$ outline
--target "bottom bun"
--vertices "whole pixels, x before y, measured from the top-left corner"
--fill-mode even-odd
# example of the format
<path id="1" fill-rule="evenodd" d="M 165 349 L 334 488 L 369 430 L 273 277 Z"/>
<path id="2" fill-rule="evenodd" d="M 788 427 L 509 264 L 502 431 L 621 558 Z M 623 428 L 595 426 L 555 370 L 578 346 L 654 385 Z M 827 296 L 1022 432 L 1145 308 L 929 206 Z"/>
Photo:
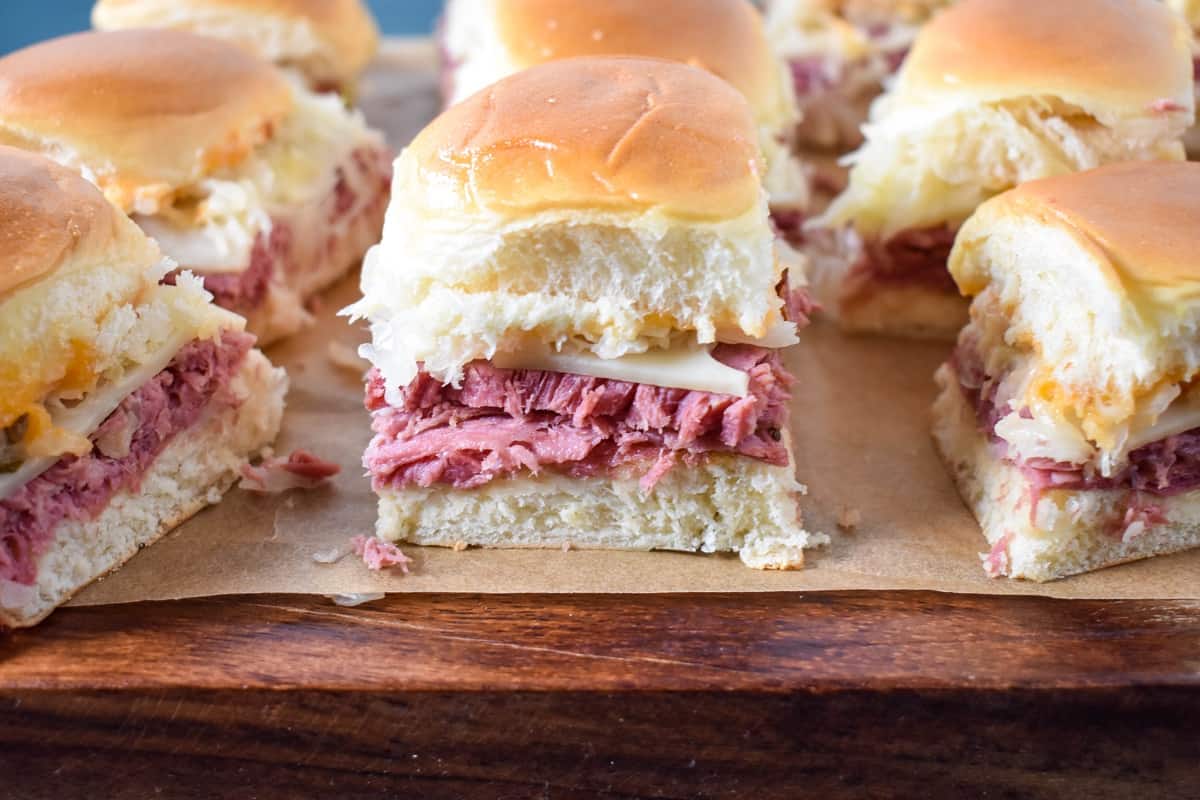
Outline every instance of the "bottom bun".
<path id="1" fill-rule="evenodd" d="M 280 426 L 287 381 L 284 371 L 274 368 L 258 350 L 251 350 L 229 388 L 242 403 L 222 406 L 191 428 L 175 437 L 149 467 L 136 491 L 117 494 L 95 519 L 63 522 L 56 530 L 54 542 L 38 563 L 38 583 L 27 591 L 10 585 L 0 596 L 0 625 L 23 628 L 38 623 L 87 584 L 121 566 L 145 546 L 150 545 L 208 505 L 216 503 L 238 478 L 241 466 L 274 440 Z"/>
<path id="2" fill-rule="evenodd" d="M 1169 497 L 1153 498 L 1155 522 L 1140 522 L 1128 516 L 1134 493 L 1127 490 L 1061 490 L 1044 492 L 1035 510 L 1031 508 L 1032 496 L 1029 485 L 1017 466 L 997 458 L 986 436 L 979 432 L 974 412 L 960 388 L 955 373 L 944 365 L 936 376 L 942 391 L 935 403 L 933 436 L 938 450 L 953 475 L 961 496 L 977 517 L 991 550 L 982 556 L 987 573 L 1044 582 L 1157 555 L 1176 552 L 1200 546 L 1200 490 Z"/>
<path id="3" fill-rule="evenodd" d="M 892 287 L 882 286 L 872 291 L 869 296 L 855 299 L 852 303 L 842 303 L 836 314 L 841 329 L 851 333 L 876 334 L 922 340 L 954 341 L 968 321 L 968 301 L 963 297 L 936 289 L 919 286 Z"/>
<path id="4" fill-rule="evenodd" d="M 662 478 L 651 493 L 642 492 L 637 478 L 572 478 L 553 474 L 494 482 L 478 489 L 458 490 L 447 488 L 388 490 L 380 492 L 379 538 L 445 547 L 614 549 L 639 551 L 738 552 L 746 565 L 761 569 L 797 569 L 804 566 L 804 549 L 828 542 L 825 536 L 804 531 L 797 502 L 806 489 L 795 480 L 792 469 L 734 456 L 713 456 L 697 467 L 679 465 Z"/>

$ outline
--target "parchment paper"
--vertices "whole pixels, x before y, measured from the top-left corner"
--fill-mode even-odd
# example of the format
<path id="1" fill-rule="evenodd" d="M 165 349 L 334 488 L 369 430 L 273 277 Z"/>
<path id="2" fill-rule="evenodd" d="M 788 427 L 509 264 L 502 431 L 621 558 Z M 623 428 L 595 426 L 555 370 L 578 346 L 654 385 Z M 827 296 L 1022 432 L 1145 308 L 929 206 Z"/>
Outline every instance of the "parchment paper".
<path id="1" fill-rule="evenodd" d="M 809 591 L 851 589 L 919 589 L 986 594 L 1036 594 L 1066 598 L 1200 599 L 1200 552 L 1148 560 L 1046 585 L 985 578 L 978 558 L 986 543 L 933 452 L 928 435 L 928 410 L 934 395 L 931 374 L 947 354 L 947 346 L 845 337 L 821 323 L 809 328 L 786 359 L 799 380 L 795 393 L 794 420 L 799 477 L 811 490 L 804 507 L 809 528 L 832 534 L 832 546 L 811 552 L 807 569 L 797 572 L 759 572 L 745 568 L 736 557 L 664 553 L 446 550 L 404 547 L 414 562 L 410 575 L 370 573 L 352 554 L 331 565 L 318 564 L 312 556 L 323 551 L 347 550 L 351 536 L 371 533 L 376 509 L 359 461 L 370 432 L 358 373 L 332 363 L 330 342 L 352 347 L 366 336 L 333 315 L 357 296 L 356 279 L 350 278 L 325 297 L 318 327 L 268 352 L 273 360 L 287 367 L 293 381 L 279 453 L 302 447 L 343 465 L 344 472 L 329 489 L 264 497 L 237 491 L 78 596 L 77 604 L 103 604 L 225 594 L 431 592 L 529 593 L 638 593 L 724 591 Z M 436 109 L 428 46 L 393 46 L 367 85 L 366 104 L 371 117 L 400 147 Z M 836 522 L 849 509 L 862 516 L 853 532 L 839 532 Z"/>

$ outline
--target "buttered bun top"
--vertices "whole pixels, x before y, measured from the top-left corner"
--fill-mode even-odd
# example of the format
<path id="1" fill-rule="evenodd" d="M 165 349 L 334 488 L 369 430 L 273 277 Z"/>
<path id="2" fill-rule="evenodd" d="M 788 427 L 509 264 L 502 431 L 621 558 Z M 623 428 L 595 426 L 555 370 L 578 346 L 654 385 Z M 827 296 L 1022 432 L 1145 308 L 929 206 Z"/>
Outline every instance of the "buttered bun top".
<path id="1" fill-rule="evenodd" d="M 988 280 L 986 265 L 972 258 L 975 248 L 971 242 L 986 235 L 999 219 L 1014 218 L 1061 229 L 1093 257 L 1086 262 L 1094 266 L 1104 286 L 1127 302 L 1134 304 L 1144 316 L 1152 317 L 1157 313 L 1174 315 L 1183 304 L 1200 305 L 1200 164 L 1189 162 L 1142 162 L 1111 165 L 1087 172 L 1029 182 L 985 203 L 961 230 L 951 269 L 963 292 L 973 294 L 981 290 Z"/>
<path id="2" fill-rule="evenodd" d="M 372 15 L 361 0 L 99 0 L 93 11 L 93 23 L 98 29 L 165 28 L 188 31 L 227 40 L 266 60 L 301 71 L 317 89 L 348 89 L 378 50 L 379 32 Z"/>
<path id="3" fill-rule="evenodd" d="M 446 211 L 514 217 L 552 210 L 615 212 L 658 212 L 666 216 L 699 220 L 728 220 L 748 213 L 761 201 L 761 165 L 755 124 L 746 101 L 733 87 L 706 71 L 674 62 L 635 58 L 581 58 L 540 65 L 503 80 L 445 111 L 418 136 L 397 162 L 397 185 L 406 188 L 393 202 L 424 204 L 429 215 Z"/>
<path id="4" fill-rule="evenodd" d="M 748 0 L 606 0 L 602 2 L 579 2 L 575 0 L 451 0 L 447 16 L 446 44 L 457 65 L 453 98 L 461 99 L 505 75 L 549 61 L 584 56 L 637 56 L 667 59 L 701 67 L 730 82 L 747 97 L 760 124 L 779 128 L 796 114 L 782 67 L 771 51 L 760 16 Z"/>
<path id="5" fill-rule="evenodd" d="M 1192 104 L 1193 78 L 1190 62 L 1191 33 L 1187 25 L 1158 0 L 1055 0 L 1046 3 L 1027 0 L 964 0 L 935 16 L 920 33 L 903 67 L 895 91 L 894 106 L 990 102 L 1034 96 L 1054 97 L 1075 105 L 1110 125 L 1113 119 L 1146 115 L 1148 98 L 1185 108 Z"/>
<path id="6" fill-rule="evenodd" d="M 286 79 L 274 67 L 225 42 L 188 33 L 165 30 L 134 30 L 117 32 L 76 34 L 42 43 L 0 59 L 0 143 L 53 154 L 55 160 L 90 174 L 111 200 L 128 211 L 150 205 L 221 168 L 237 164 L 271 136 L 276 125 L 292 109 L 293 97 Z"/>
<path id="7" fill-rule="evenodd" d="M 157 249 L 130 220 L 113 207 L 95 187 L 78 175 L 42 157 L 12 148 L 0 146 L 0 259 L 0 304 L 12 292 L 42 278 L 79 259 L 120 256 L 119 260 L 137 275 L 159 260 Z"/>

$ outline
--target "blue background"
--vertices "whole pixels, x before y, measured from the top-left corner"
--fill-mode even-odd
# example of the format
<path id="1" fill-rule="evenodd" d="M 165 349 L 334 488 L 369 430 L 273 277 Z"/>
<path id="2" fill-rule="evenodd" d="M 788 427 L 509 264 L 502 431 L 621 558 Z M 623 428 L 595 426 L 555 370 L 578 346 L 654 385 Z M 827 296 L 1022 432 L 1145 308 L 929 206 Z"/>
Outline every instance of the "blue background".
<path id="1" fill-rule="evenodd" d="M 88 28 L 92 0 L 0 0 L 0 53 L 5 53 L 47 38 Z M 432 28 L 433 22 L 442 5 L 442 0 L 371 0 L 371 4 L 384 30 L 392 35 L 411 35 L 428 33 Z"/>

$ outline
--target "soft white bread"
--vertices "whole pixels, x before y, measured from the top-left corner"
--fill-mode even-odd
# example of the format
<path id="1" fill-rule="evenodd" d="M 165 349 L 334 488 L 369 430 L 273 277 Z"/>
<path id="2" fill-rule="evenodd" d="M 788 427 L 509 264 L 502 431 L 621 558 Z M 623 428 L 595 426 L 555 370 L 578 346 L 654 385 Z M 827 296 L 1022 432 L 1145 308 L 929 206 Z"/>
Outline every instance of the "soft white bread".
<path id="1" fill-rule="evenodd" d="M 232 42 L 266 61 L 300 71 L 313 87 L 322 90 L 350 89 L 377 52 L 380 32 L 363 0 L 99 0 L 92 11 L 93 23 L 97 29 L 166 28 L 187 31 Z"/>
<path id="2" fill-rule="evenodd" d="M 1025 457 L 1047 456 L 1078 464 L 1097 458 L 1103 474 L 1112 473 L 1130 449 L 1163 437 L 1162 423 L 1180 432 L 1200 423 L 1189 410 L 1196 403 L 1189 385 L 1200 372 L 1200 347 L 1195 336 L 1200 317 L 1200 163 L 1143 163 L 1108 166 L 1091 172 L 1028 183 L 983 205 L 960 231 L 949 266 L 962 292 L 976 296 L 967 333 L 988 375 L 1007 376 L 1002 397 L 1029 417 L 1024 425 L 1038 425 L 1061 432 L 1051 443 L 1020 442 L 1019 431 L 1001 431 Z"/>
<path id="3" fill-rule="evenodd" d="M 546 63 L 509 77 L 441 114 L 399 157 L 382 244 L 368 256 L 362 277 L 363 299 L 348 312 L 373 322 L 372 359 L 394 386 L 408 384 L 420 361 L 439 381 L 454 382 L 465 363 L 522 347 L 528 340 L 585 349 L 607 359 L 666 344 L 675 331 L 708 344 L 727 334 L 743 339 L 763 337 L 782 319 L 775 287 L 781 280 L 761 177 L 755 125 L 746 100 L 730 85 L 703 70 L 668 61 L 631 58 L 581 58 Z"/>
<path id="4" fill-rule="evenodd" d="M 739 89 L 749 102 L 760 132 L 760 142 L 766 155 L 768 188 L 775 202 L 796 206 L 806 203 L 806 183 L 786 144 L 798 117 L 790 82 L 766 39 L 760 15 L 748 0 L 612 0 L 584 4 L 573 0 L 453 0 L 447 6 L 442 29 L 451 104 L 463 100 L 504 77 L 548 61 L 587 56 L 641 56 L 678 61 L 709 70 Z"/>
<path id="5" fill-rule="evenodd" d="M 0 432 L 23 418 L 25 454 L 45 457 L 87 449 L 87 441 L 54 427 L 46 410 L 47 398 L 79 399 L 103 381 L 118 381 L 123 374 L 157 357 L 164 348 L 177 348 L 190 339 L 211 337 L 218 329 L 242 324 L 212 305 L 194 281 L 183 280 L 178 287 L 158 285 L 167 268 L 157 247 L 93 186 L 78 175 L 42 157 L 0 146 L 0 239 L 5 245 L 0 254 Z"/>
<path id="6" fill-rule="evenodd" d="M 982 556 L 988 574 L 1037 581 L 1048 581 L 1143 558 L 1200 547 L 1200 491 L 1154 499 L 1154 513 L 1147 520 L 1129 514 L 1131 492 L 1124 490 L 1099 490 L 1083 491 L 1049 490 L 1042 493 L 1036 509 L 1031 509 L 1031 489 L 1018 466 L 996 458 L 996 449 L 978 429 L 976 417 L 952 369 L 944 366 L 937 377 L 941 391 L 933 409 L 933 436 L 938 449 L 955 480 L 961 496 L 978 519 L 991 550 Z"/>
<path id="7" fill-rule="evenodd" d="M 0 59 L 0 142 L 45 154 L 88 175 L 115 204 L 127 211 L 153 209 L 173 194 L 224 168 L 241 162 L 269 137 L 293 106 L 291 87 L 279 71 L 230 44 L 188 33 L 164 30 L 134 30 L 105 33 L 84 33 L 44 42 Z"/>
<path id="8" fill-rule="evenodd" d="M 737 552 L 748 566 L 763 569 L 800 569 L 804 562 L 803 549 L 826 543 L 826 537 L 803 530 L 797 501 L 805 488 L 795 481 L 793 467 L 776 467 L 748 458 L 718 454 L 698 466 L 671 470 L 649 494 L 642 491 L 638 478 L 568 478 L 547 473 L 540 476 L 496 482 L 472 490 L 413 489 L 380 491 L 378 534 L 383 539 L 444 547 L 547 548 Z"/>
<path id="9" fill-rule="evenodd" d="M 895 69 L 896 61 L 907 52 L 921 27 L 935 13 L 956 0 L 771 0 L 766 7 L 766 32 L 777 53 L 792 64 L 800 75 L 802 120 L 796 132 L 797 142 L 812 147 L 847 149 L 861 143 L 860 125 L 867 120 L 870 103 L 878 96 Z"/>
<path id="10" fill-rule="evenodd" d="M 849 185 L 822 220 L 826 225 L 853 223 L 862 235 L 885 238 L 903 230 L 940 225 L 957 226 L 986 198 L 1031 179 L 1074 172 L 1120 161 L 1182 158 L 1180 138 L 1193 121 L 1194 109 L 1190 29 L 1157 0 L 1057 0 L 1051 3 L 1022 0 L 961 0 L 923 27 L 893 89 L 874 105 L 865 144 L 854 156 Z"/>
<path id="11" fill-rule="evenodd" d="M 54 542 L 39 561 L 38 583 L 33 588 L 9 584 L 0 587 L 0 627 L 24 627 L 34 625 L 93 580 L 112 571 L 206 506 L 216 503 L 238 478 L 240 467 L 274 440 L 280 425 L 287 380 L 283 370 L 272 367 L 261 353 L 252 349 L 230 387 L 241 404 L 225 405 L 170 442 L 142 479 L 139 490 L 116 495 L 96 519 L 64 522 L 56 529 Z"/>

